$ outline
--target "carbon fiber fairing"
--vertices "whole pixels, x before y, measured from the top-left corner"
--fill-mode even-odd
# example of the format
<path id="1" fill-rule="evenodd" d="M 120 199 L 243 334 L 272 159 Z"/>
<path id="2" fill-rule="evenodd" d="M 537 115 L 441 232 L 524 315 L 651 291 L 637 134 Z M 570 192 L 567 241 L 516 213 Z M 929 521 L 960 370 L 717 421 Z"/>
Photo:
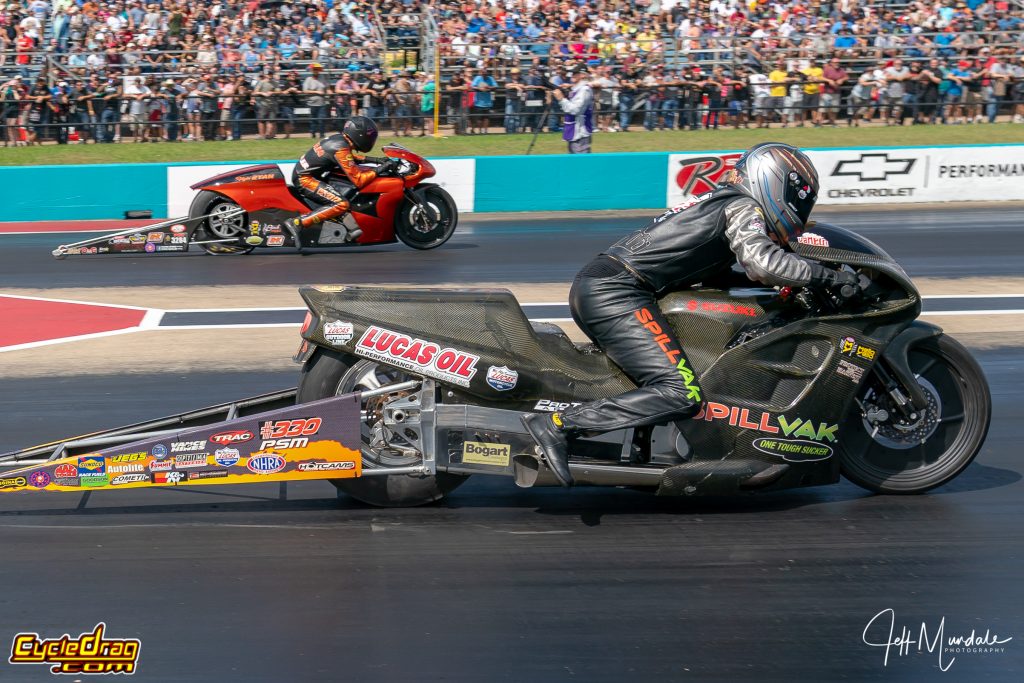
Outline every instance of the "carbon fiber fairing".
<path id="1" fill-rule="evenodd" d="M 671 468 L 660 493 L 673 495 L 747 488 L 777 489 L 834 482 L 839 478 L 838 454 L 844 443 L 840 427 L 851 408 L 854 394 L 890 341 L 919 315 L 921 299 L 904 271 L 874 244 L 840 228 L 819 224 L 813 227 L 818 244 L 797 246 L 802 257 L 868 269 L 883 291 L 879 301 L 859 311 L 812 315 L 768 289 L 733 291 L 694 289 L 668 294 L 659 303 L 680 338 L 703 389 L 704 410 L 692 420 L 676 423 L 694 454 L 688 463 Z M 451 395 L 444 401 L 519 410 L 543 409 L 535 402 L 581 402 L 624 392 L 634 386 L 602 353 L 573 344 L 558 327 L 548 324 L 531 325 L 508 290 L 434 290 L 324 286 L 299 290 L 317 318 L 303 336 L 317 345 L 387 363 L 439 381 Z"/>
<path id="2" fill-rule="evenodd" d="M 535 401 L 541 399 L 588 400 L 626 391 L 634 386 L 603 354 L 586 353 L 575 346 L 561 330 L 548 325 L 535 330 L 510 291 L 497 289 L 442 290 L 345 287 L 305 287 L 299 291 L 321 323 L 307 332 L 306 338 L 321 346 L 340 350 L 362 357 L 380 359 L 455 386 L 487 400 Z M 325 336 L 324 325 L 336 322 L 353 325 L 351 334 Z M 437 363 L 447 349 L 468 360 Z M 414 354 L 413 347 L 420 341 L 419 349 L 432 348 L 432 353 Z"/>

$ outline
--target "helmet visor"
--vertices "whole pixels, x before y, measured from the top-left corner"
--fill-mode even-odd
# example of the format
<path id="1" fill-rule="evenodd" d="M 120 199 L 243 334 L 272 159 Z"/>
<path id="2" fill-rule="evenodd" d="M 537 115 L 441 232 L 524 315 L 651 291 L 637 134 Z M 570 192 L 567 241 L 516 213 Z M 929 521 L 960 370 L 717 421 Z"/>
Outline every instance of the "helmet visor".
<path id="1" fill-rule="evenodd" d="M 816 202 L 817 196 L 813 185 L 795 171 L 791 171 L 788 176 L 784 196 L 784 202 L 796 213 L 801 228 L 806 224 Z"/>

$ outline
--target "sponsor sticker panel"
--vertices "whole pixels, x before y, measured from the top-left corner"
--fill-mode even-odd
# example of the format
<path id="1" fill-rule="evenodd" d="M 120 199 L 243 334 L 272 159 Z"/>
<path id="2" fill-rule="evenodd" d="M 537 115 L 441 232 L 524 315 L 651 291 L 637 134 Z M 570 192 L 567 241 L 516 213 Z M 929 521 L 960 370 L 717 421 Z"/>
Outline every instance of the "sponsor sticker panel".
<path id="1" fill-rule="evenodd" d="M 0 491 L 79 491 L 109 488 L 115 490 L 139 487 L 272 482 L 296 480 L 349 478 L 361 476 L 361 441 L 358 397 L 354 394 L 325 400 L 331 404 L 325 407 L 318 402 L 285 408 L 218 425 L 212 425 L 77 456 L 8 472 L 0 480 Z"/>

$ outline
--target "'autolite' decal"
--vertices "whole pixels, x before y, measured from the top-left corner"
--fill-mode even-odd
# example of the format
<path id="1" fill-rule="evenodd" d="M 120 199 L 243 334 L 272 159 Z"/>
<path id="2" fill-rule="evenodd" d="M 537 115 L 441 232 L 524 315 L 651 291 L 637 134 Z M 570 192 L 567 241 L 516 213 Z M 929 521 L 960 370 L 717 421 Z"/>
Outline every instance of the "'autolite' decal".
<path id="1" fill-rule="evenodd" d="M 356 345 L 357 352 L 363 356 L 388 363 L 417 373 L 463 386 L 468 386 L 476 373 L 476 365 L 480 360 L 478 356 L 451 348 L 442 348 L 438 344 L 374 326 L 370 326 L 364 333 Z"/>

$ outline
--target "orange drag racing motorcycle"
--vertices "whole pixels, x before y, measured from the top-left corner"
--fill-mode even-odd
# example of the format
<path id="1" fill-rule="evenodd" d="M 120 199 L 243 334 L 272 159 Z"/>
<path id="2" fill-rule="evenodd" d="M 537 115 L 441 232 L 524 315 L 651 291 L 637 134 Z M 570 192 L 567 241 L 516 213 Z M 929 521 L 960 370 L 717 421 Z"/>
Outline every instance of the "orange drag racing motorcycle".
<path id="1" fill-rule="evenodd" d="M 131 228 L 59 247 L 52 252 L 57 259 L 72 255 L 118 254 L 149 254 L 186 251 L 195 244 L 211 254 L 244 254 L 263 247 L 276 248 L 297 246 L 283 226 L 288 219 L 315 210 L 291 183 L 291 175 L 276 164 L 259 164 L 217 175 L 190 186 L 197 192 L 187 217 L 171 219 L 152 226 Z M 310 248 L 392 243 L 398 241 L 416 249 L 432 249 L 445 243 L 455 231 L 458 221 L 457 207 L 449 193 L 436 183 L 423 182 L 436 174 L 435 168 L 428 160 L 397 144 L 388 144 L 381 149 L 388 162 L 377 167 L 380 175 L 350 200 L 351 210 L 337 222 L 330 221 L 303 229 Z M 359 227 L 363 234 L 354 242 L 347 241 L 348 228 Z"/>

